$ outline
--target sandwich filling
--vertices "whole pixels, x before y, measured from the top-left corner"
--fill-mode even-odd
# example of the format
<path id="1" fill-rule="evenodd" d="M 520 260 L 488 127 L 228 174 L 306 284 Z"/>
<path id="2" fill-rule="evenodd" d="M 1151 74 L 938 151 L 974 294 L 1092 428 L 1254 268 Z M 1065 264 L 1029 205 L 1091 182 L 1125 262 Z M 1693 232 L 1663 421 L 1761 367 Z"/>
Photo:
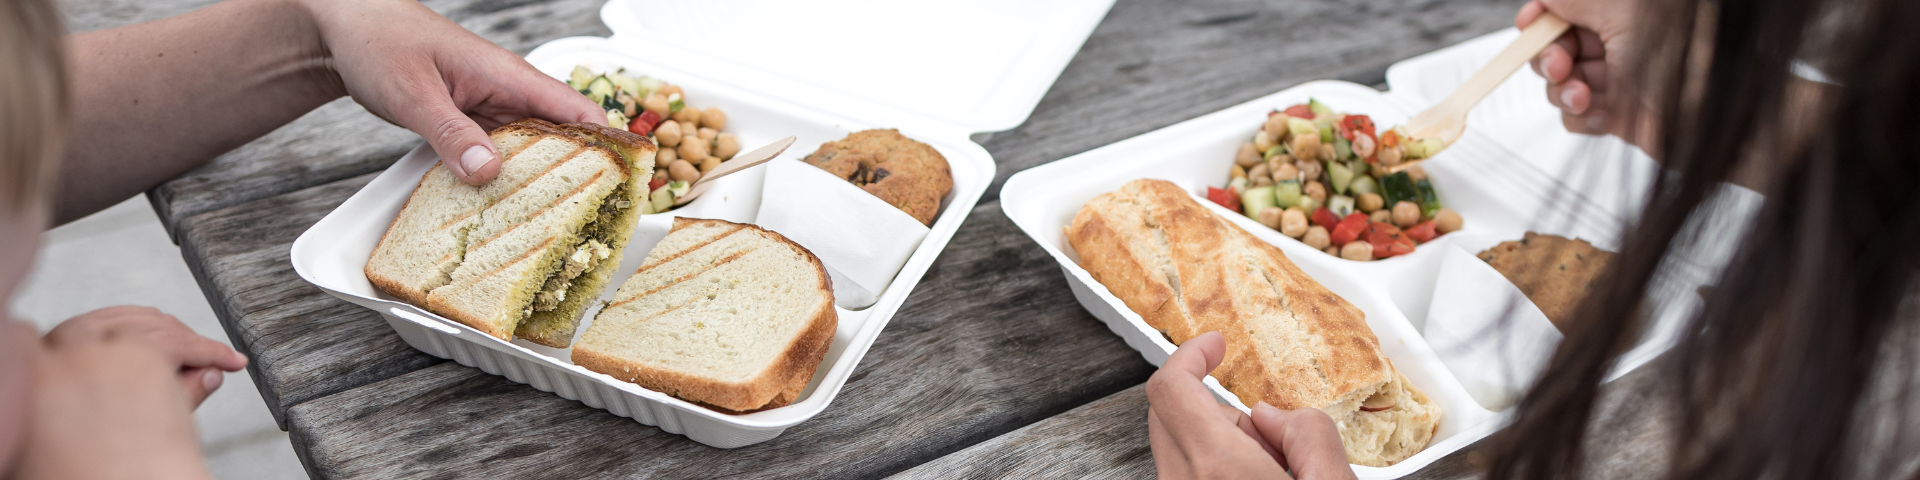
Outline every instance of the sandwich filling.
<path id="1" fill-rule="evenodd" d="M 615 219 L 631 208 L 633 202 L 610 194 L 602 203 L 594 219 L 582 227 L 581 235 L 584 239 L 573 247 L 569 254 L 562 257 L 553 271 L 536 294 L 533 301 L 523 313 L 523 322 L 535 312 L 547 312 L 555 310 L 566 300 L 575 280 L 592 271 L 614 253 L 610 245 L 613 225 L 617 223 Z M 615 191 L 624 191 L 627 186 L 623 185 Z"/>

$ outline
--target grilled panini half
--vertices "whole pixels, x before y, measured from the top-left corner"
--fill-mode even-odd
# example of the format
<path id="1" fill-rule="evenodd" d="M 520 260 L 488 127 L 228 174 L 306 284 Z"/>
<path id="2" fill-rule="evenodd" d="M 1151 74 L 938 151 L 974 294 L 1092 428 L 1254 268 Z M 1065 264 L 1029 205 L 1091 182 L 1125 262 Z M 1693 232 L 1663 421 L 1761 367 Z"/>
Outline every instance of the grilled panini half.
<path id="1" fill-rule="evenodd" d="M 565 347 L 570 341 L 586 303 L 596 299 L 615 269 L 638 216 L 638 205 L 645 193 L 633 172 L 651 172 L 655 147 L 646 137 L 591 124 L 556 125 L 528 118 L 496 129 L 489 135 L 505 159 L 496 179 L 479 187 L 465 185 L 441 163 L 430 169 L 382 238 L 365 269 L 368 279 L 381 291 L 504 340 L 517 335 L 543 345 Z"/>

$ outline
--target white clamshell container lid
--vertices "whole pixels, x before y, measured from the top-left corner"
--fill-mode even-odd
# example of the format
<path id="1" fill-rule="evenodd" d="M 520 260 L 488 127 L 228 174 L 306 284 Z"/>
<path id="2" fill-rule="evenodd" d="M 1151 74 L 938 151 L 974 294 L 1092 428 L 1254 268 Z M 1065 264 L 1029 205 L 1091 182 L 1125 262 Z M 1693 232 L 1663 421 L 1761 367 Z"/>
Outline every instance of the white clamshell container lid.
<path id="1" fill-rule="evenodd" d="M 800 2 L 773 0 L 609 0 L 600 13 L 613 35 L 607 39 L 564 39 L 542 47 L 528 57 L 539 57 L 548 47 L 566 47 L 570 41 L 604 41 L 663 65 L 817 110 L 846 113 L 875 124 L 954 129 L 961 133 L 1004 131 L 1021 125 L 1111 6 L 1114 0 L 1060 0 L 1041 2 L 1006 0 L 923 0 L 919 1 L 835 0 Z"/>

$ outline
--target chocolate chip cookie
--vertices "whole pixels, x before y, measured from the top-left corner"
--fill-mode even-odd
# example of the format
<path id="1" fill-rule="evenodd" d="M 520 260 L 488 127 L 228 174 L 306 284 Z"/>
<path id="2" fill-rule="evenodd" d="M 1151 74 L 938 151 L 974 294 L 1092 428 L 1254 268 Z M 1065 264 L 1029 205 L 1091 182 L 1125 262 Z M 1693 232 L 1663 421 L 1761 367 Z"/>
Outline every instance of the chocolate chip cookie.
<path id="1" fill-rule="evenodd" d="M 940 204 L 953 187 L 950 166 L 942 155 L 930 146 L 903 136 L 896 129 L 876 129 L 852 133 L 841 140 L 824 144 L 803 160 L 848 181 L 908 214 L 925 225 L 930 225 L 940 209 Z"/>

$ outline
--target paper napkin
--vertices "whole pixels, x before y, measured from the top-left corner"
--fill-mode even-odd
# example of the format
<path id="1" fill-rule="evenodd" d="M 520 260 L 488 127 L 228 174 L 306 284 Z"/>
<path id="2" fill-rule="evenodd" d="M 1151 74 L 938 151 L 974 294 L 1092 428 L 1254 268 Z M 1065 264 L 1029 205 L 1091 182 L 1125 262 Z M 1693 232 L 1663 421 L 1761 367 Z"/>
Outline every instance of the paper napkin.
<path id="1" fill-rule="evenodd" d="M 1489 410 L 1499 411 L 1510 407 L 1537 377 L 1563 336 L 1536 306 L 1515 286 L 1497 271 L 1457 243 L 1447 245 L 1425 323 L 1423 335 L 1435 352 L 1473 398 Z"/>
<path id="2" fill-rule="evenodd" d="M 857 310 L 874 304 L 931 230 L 904 212 L 843 179 L 791 157 L 769 161 L 756 224 L 785 236 L 809 250 L 822 261 L 832 279 L 836 302 L 842 309 Z"/>

